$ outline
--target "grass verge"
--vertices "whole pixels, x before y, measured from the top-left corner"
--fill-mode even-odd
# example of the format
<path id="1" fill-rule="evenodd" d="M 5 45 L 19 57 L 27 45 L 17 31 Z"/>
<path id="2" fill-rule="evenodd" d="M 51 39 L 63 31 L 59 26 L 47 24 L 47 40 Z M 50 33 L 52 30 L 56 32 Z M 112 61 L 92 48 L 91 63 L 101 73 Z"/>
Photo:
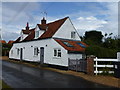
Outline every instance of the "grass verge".
<path id="1" fill-rule="evenodd" d="M 2 80 L 0 80 L 0 88 L 3 89 L 7 89 L 14 90 Z"/>

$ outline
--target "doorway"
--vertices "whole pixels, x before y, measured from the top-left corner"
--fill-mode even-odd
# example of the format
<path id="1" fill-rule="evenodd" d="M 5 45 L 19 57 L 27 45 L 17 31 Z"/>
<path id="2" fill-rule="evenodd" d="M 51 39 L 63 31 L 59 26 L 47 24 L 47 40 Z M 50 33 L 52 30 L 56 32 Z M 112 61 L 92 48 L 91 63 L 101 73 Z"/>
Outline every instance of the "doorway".
<path id="1" fill-rule="evenodd" d="M 23 48 L 20 48 L 20 60 L 24 59 L 23 58 Z"/>
<path id="2" fill-rule="evenodd" d="M 44 47 L 40 47 L 40 63 L 43 64 L 44 62 Z"/>

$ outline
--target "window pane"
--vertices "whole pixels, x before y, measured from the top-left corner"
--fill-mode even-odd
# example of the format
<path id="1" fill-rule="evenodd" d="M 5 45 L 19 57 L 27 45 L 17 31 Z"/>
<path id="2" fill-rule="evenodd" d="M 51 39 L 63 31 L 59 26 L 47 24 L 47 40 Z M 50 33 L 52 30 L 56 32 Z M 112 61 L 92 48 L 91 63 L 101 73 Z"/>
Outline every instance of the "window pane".
<path id="1" fill-rule="evenodd" d="M 36 38 L 39 37 L 39 31 L 36 31 Z"/>
<path id="2" fill-rule="evenodd" d="M 19 49 L 17 49 L 17 55 L 19 55 Z"/>
<path id="3" fill-rule="evenodd" d="M 71 32 L 71 38 L 73 38 L 73 34 L 72 33 L 74 32 Z"/>
<path id="4" fill-rule="evenodd" d="M 83 48 L 86 48 L 86 46 L 81 43 L 78 42 L 77 44 Z"/>
<path id="5" fill-rule="evenodd" d="M 37 48 L 34 48 L 34 56 L 36 51 L 35 49 Z"/>
<path id="6" fill-rule="evenodd" d="M 38 56 L 39 49 L 37 47 L 37 54 Z"/>
<path id="7" fill-rule="evenodd" d="M 58 57 L 61 57 L 61 52 L 58 52 Z"/>
<path id="8" fill-rule="evenodd" d="M 75 38 L 75 36 L 76 32 L 71 32 L 71 38 Z"/>
<path id="9" fill-rule="evenodd" d="M 63 42 L 64 44 L 69 47 L 75 47 L 69 43 L 70 42 L 64 41 Z"/>
<path id="10" fill-rule="evenodd" d="M 38 55 L 38 48 L 36 46 L 34 49 L 34 55 Z"/>
<path id="11" fill-rule="evenodd" d="M 57 50 L 54 50 L 54 56 L 57 56 Z"/>
<path id="12" fill-rule="evenodd" d="M 58 57 L 61 57 L 61 50 L 59 48 L 58 53 Z"/>

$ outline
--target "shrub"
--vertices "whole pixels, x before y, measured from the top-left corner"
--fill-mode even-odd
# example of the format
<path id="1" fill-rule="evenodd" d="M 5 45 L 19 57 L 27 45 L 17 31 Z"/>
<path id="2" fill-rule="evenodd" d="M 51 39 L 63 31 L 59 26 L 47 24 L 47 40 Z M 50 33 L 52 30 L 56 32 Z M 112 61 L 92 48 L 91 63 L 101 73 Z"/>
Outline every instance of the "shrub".
<path id="1" fill-rule="evenodd" d="M 99 58 L 117 58 L 116 54 L 117 52 L 117 50 L 111 49 L 106 48 L 95 45 L 93 45 L 88 47 L 87 47 L 85 52 L 86 52 L 87 55 L 94 55 L 98 57 Z"/>

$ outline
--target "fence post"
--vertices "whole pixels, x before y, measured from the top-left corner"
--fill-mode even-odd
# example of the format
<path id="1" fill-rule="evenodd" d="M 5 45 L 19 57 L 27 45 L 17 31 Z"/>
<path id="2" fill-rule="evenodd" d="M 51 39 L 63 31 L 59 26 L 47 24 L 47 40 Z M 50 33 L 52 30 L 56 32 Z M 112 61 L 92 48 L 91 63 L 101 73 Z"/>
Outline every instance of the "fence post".
<path id="1" fill-rule="evenodd" d="M 119 62 L 120 60 L 120 52 L 117 52 L 117 58 Z"/>
<path id="2" fill-rule="evenodd" d="M 70 59 L 68 57 L 68 71 L 69 69 L 70 65 L 69 67 L 70 63 Z"/>
<path id="3" fill-rule="evenodd" d="M 98 71 L 97 67 L 98 63 L 97 65 L 98 62 L 97 61 L 98 58 L 96 56 L 95 61 L 95 72 L 96 70 L 95 74 L 97 75 Z"/>
<path id="4" fill-rule="evenodd" d="M 94 60 L 95 56 L 94 56 L 90 55 L 92 56 L 87 56 L 87 74 L 92 75 L 94 75 Z"/>
<path id="5" fill-rule="evenodd" d="M 78 59 L 76 59 L 76 73 L 78 69 Z"/>

